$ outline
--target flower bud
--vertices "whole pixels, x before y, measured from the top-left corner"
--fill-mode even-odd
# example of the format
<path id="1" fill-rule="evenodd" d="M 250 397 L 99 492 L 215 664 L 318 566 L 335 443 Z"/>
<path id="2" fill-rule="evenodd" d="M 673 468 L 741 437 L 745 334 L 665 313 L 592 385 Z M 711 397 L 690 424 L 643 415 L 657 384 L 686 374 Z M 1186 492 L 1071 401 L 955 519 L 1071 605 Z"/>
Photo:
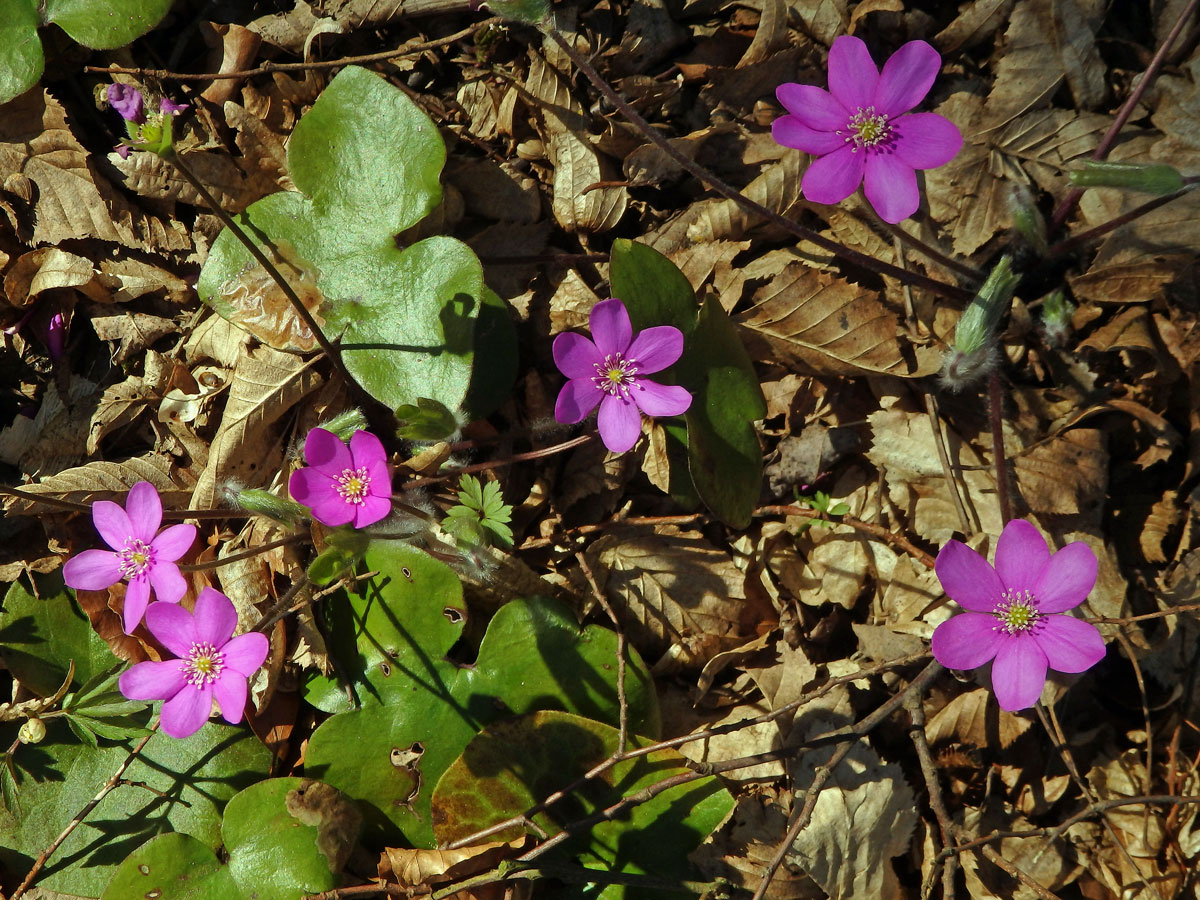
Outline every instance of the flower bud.
<path id="1" fill-rule="evenodd" d="M 43 720 L 35 717 L 31 717 L 22 724 L 18 732 L 18 741 L 23 744 L 36 744 L 41 742 L 46 736 L 47 732 L 47 728 Z"/>
<path id="2" fill-rule="evenodd" d="M 1061 290 L 1056 290 L 1045 298 L 1041 310 L 1041 327 L 1047 344 L 1056 347 L 1063 344 L 1071 328 L 1071 320 L 1076 307 L 1066 297 Z"/>
<path id="3" fill-rule="evenodd" d="M 267 491 L 259 489 L 242 489 L 232 488 L 228 491 L 230 503 L 249 512 L 265 516 L 288 525 L 297 526 L 308 519 L 308 510 L 303 506 L 291 500 L 281 498 Z"/>
<path id="4" fill-rule="evenodd" d="M 960 318 L 956 328 L 954 344 L 944 360 L 942 372 L 942 382 L 953 390 L 958 390 L 992 370 L 998 358 L 995 342 L 995 333 L 1000 319 L 1009 308 L 1019 277 L 1012 270 L 1011 257 L 1005 255 L 1000 259 Z"/>
<path id="5" fill-rule="evenodd" d="M 1012 216 L 1014 227 L 1028 242 L 1039 255 L 1044 255 L 1048 246 L 1046 234 L 1046 223 L 1036 205 L 1031 191 L 1024 185 L 1014 184 L 1008 198 L 1009 210 Z"/>
<path id="6" fill-rule="evenodd" d="M 367 422 L 365 416 L 359 408 L 351 408 L 321 423 L 318 427 L 333 433 L 341 440 L 345 442 L 349 441 L 355 432 L 367 429 Z"/>
<path id="7" fill-rule="evenodd" d="M 1069 181 L 1077 187 L 1109 187 L 1152 194 L 1165 195 L 1182 189 L 1186 185 L 1182 176 L 1173 166 L 1165 164 L 1146 164 L 1100 161 L 1085 161 L 1084 168 L 1069 172 Z"/>

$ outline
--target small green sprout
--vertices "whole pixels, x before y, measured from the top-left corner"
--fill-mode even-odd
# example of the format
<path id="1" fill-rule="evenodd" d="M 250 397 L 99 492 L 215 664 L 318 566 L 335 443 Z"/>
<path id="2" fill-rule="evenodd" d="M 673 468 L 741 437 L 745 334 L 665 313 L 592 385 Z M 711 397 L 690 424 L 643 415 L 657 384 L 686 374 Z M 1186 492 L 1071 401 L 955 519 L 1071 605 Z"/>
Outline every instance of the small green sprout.
<path id="1" fill-rule="evenodd" d="M 483 484 L 472 475 L 463 475 L 460 480 L 458 495 L 459 504 L 449 509 L 442 525 L 443 530 L 452 535 L 460 546 L 469 546 L 492 543 L 505 548 L 511 548 L 513 544 L 513 534 L 508 524 L 511 520 L 512 507 L 503 501 L 499 484 L 493 481 Z"/>
<path id="2" fill-rule="evenodd" d="M 801 496 L 797 489 L 796 500 L 798 505 L 812 509 L 826 516 L 833 517 L 844 515 L 849 512 L 849 506 L 843 501 L 834 502 L 830 495 L 822 491 L 817 491 L 811 496 Z M 796 537 L 810 527 L 829 527 L 833 524 L 819 519 L 812 519 L 801 524 L 795 533 Z"/>

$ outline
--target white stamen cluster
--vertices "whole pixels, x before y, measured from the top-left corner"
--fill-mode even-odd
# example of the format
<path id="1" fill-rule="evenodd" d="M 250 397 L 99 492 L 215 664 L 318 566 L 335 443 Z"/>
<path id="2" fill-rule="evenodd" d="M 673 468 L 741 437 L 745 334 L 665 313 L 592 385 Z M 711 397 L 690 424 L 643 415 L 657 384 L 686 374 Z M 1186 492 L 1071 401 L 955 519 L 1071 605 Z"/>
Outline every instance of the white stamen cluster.
<path id="1" fill-rule="evenodd" d="M 187 676 L 186 683 L 198 687 L 202 687 L 215 682 L 225 666 L 223 655 L 213 644 L 206 642 L 202 643 L 193 643 L 187 655 L 182 661 L 184 670 Z"/>
<path id="2" fill-rule="evenodd" d="M 994 608 L 992 613 L 999 621 L 992 629 L 1011 635 L 1030 633 L 1037 629 L 1043 617 L 1031 592 L 1027 590 L 1023 591 L 1009 590 L 1003 594 L 999 603 Z"/>
<path id="3" fill-rule="evenodd" d="M 348 503 L 360 506 L 365 500 L 371 480 L 366 466 L 355 469 L 348 468 L 342 471 L 335 481 L 335 488 L 340 497 Z"/>
<path id="4" fill-rule="evenodd" d="M 603 362 L 594 364 L 597 374 L 591 379 L 597 388 L 612 396 L 620 396 L 628 400 L 630 394 L 630 389 L 636 387 L 637 361 L 630 359 L 625 359 L 621 353 L 605 355 Z"/>
<path id="5" fill-rule="evenodd" d="M 844 129 L 837 130 L 836 134 L 843 135 L 844 142 L 852 144 L 852 152 L 857 152 L 860 148 L 873 147 L 890 140 L 892 136 L 892 126 L 887 115 L 877 112 L 874 106 L 859 107 Z"/>
<path id="6" fill-rule="evenodd" d="M 133 578 L 144 573 L 154 563 L 154 551 L 150 546 L 140 539 L 131 537 L 126 540 L 124 548 L 118 554 L 120 570 L 124 578 Z"/>

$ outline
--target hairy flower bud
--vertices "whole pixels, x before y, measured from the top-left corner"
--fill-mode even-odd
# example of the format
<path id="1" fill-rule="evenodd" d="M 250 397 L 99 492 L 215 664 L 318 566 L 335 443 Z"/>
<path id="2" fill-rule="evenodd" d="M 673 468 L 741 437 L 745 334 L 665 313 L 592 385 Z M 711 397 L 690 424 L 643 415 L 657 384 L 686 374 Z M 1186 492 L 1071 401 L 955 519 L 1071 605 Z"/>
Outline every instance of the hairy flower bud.
<path id="1" fill-rule="evenodd" d="M 1012 270 L 1011 258 L 1006 255 L 1000 259 L 960 318 L 955 333 L 954 343 L 943 364 L 942 381 L 949 389 L 958 390 L 991 371 L 998 358 L 998 352 L 995 346 L 996 330 L 1002 316 L 1009 308 L 1019 277 Z"/>
<path id="2" fill-rule="evenodd" d="M 18 732 L 18 741 L 23 744 L 36 744 L 41 742 L 45 737 L 47 733 L 47 728 L 43 720 L 32 716 L 23 723 Z"/>
<path id="3" fill-rule="evenodd" d="M 351 408 L 321 423 L 319 427 L 331 432 L 343 441 L 349 441 L 355 431 L 367 429 L 367 419 L 361 410 L 357 408 Z"/>
<path id="4" fill-rule="evenodd" d="M 1172 166 L 1160 163 L 1146 164 L 1100 161 L 1085 161 L 1084 168 L 1069 172 L 1069 181 L 1077 187 L 1109 187 L 1132 191 L 1161 195 L 1172 193 L 1185 187 L 1183 176 Z"/>
<path id="5" fill-rule="evenodd" d="M 262 515 L 288 525 L 297 526 L 308 518 L 307 510 L 301 505 L 291 500 L 281 498 L 267 491 L 259 489 L 234 489 L 229 492 L 231 503 L 249 512 Z"/>

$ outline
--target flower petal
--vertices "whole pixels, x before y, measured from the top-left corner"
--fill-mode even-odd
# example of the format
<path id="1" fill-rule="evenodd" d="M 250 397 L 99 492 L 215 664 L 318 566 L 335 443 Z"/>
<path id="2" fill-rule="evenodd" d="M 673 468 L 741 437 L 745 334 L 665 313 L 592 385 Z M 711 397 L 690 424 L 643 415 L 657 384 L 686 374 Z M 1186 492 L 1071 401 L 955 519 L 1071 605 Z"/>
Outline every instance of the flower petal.
<path id="1" fill-rule="evenodd" d="M 913 168 L 902 161 L 895 153 L 869 153 L 865 165 L 864 192 L 875 211 L 886 222 L 895 224 L 912 215 L 919 208 L 920 198 L 916 176 Z"/>
<path id="2" fill-rule="evenodd" d="M 202 643 L 209 643 L 218 648 L 222 648 L 231 638 L 238 622 L 237 612 L 229 598 L 214 588 L 206 587 L 200 593 L 197 599 L 193 616 L 194 624 L 194 641 Z"/>
<path id="3" fill-rule="evenodd" d="M 693 399 L 691 394 L 683 387 L 672 385 L 664 385 L 654 381 L 638 379 L 636 389 L 631 392 L 632 398 L 640 410 L 647 415 L 653 417 L 681 415 L 689 409 Z"/>
<path id="4" fill-rule="evenodd" d="M 83 552 L 69 560 L 63 567 L 63 579 L 68 586 L 80 590 L 102 590 L 122 580 L 123 576 L 120 566 L 120 561 L 117 553 L 98 549 L 90 549 Z"/>
<path id="5" fill-rule="evenodd" d="M 247 632 L 232 639 L 221 649 L 225 665 L 234 672 L 245 678 L 252 676 L 263 664 L 269 651 L 269 642 L 265 635 L 257 632 Z"/>
<path id="6" fill-rule="evenodd" d="M 335 527 L 349 523 L 353 520 L 356 508 L 355 504 L 348 502 L 332 489 L 327 492 L 315 495 L 305 504 L 309 506 L 313 519 L 329 527 Z"/>
<path id="7" fill-rule="evenodd" d="M 602 363 L 603 357 L 594 343 L 585 336 L 572 332 L 564 332 L 556 336 L 552 345 L 553 358 L 558 369 L 569 379 L 593 377 L 596 373 L 596 366 Z"/>
<path id="8" fill-rule="evenodd" d="M 123 627 L 125 634 L 132 634 L 142 620 L 149 604 L 150 586 L 149 579 L 144 575 L 133 579 L 129 582 L 125 593 L 122 612 Z"/>
<path id="9" fill-rule="evenodd" d="M 233 672 L 223 672 L 212 686 L 214 696 L 220 709 L 222 717 L 231 724 L 235 724 L 241 721 L 245 709 L 248 693 L 247 682 L 245 678 Z"/>
<path id="10" fill-rule="evenodd" d="M 632 326 L 624 303 L 620 299 L 612 298 L 597 303 L 590 312 L 589 322 L 592 338 L 601 357 L 612 355 L 619 353 L 624 354 L 628 347 L 632 338 Z"/>
<path id="11" fill-rule="evenodd" d="M 146 572 L 156 600 L 171 603 L 178 603 L 187 591 L 187 583 L 176 565 L 170 562 L 158 562 Z"/>
<path id="12" fill-rule="evenodd" d="M 119 551 L 124 548 L 126 541 L 135 534 L 133 526 L 125 510 L 115 502 L 102 500 L 94 503 L 92 508 L 93 520 L 95 526 L 102 539 L 112 548 Z"/>
<path id="13" fill-rule="evenodd" d="M 974 612 L 966 612 L 954 616 L 936 627 L 931 640 L 931 650 L 936 660 L 948 668 L 970 670 L 985 664 L 995 656 L 999 648 L 1000 635 L 994 630 L 998 620 L 992 615 Z"/>
<path id="14" fill-rule="evenodd" d="M 640 332 L 633 340 L 626 353 L 626 358 L 636 362 L 638 376 L 658 372 L 677 361 L 683 353 L 683 336 L 681 331 L 673 326 L 665 325 L 647 328 Z"/>
<path id="15" fill-rule="evenodd" d="M 791 116 L 808 129 L 820 132 L 834 132 L 845 127 L 852 115 L 852 111 L 848 110 L 827 91 L 813 85 L 793 83 L 783 83 L 776 90 L 777 98 Z"/>
<path id="16" fill-rule="evenodd" d="M 963 139 L 957 127 L 949 120 L 935 113 L 916 113 L 900 117 L 893 125 L 893 149 L 897 157 L 907 165 L 915 169 L 931 169 L 948 163 L 959 151 L 963 144 Z"/>
<path id="17" fill-rule="evenodd" d="M 151 700 L 168 699 L 178 693 L 186 683 L 187 676 L 179 660 L 168 660 L 160 662 L 146 661 L 136 664 L 121 674 L 118 682 L 121 693 L 127 698 L 133 700 Z"/>
<path id="18" fill-rule="evenodd" d="M 993 690 L 1002 709 L 1012 712 L 1032 706 L 1038 701 L 1045 683 L 1047 667 L 1047 657 L 1031 634 L 1008 636 L 1001 641 L 992 669 Z"/>
<path id="19" fill-rule="evenodd" d="M 891 117 L 895 117 L 912 109 L 923 100 L 940 71 L 941 57 L 931 45 L 923 41 L 915 40 L 903 45 L 887 60 L 880 75 L 873 102 L 878 112 Z"/>
<path id="20" fill-rule="evenodd" d="M 606 394 L 588 378 L 574 378 L 567 382 L 560 391 L 555 406 L 555 418 L 559 423 L 574 424 L 585 419 Z"/>
<path id="21" fill-rule="evenodd" d="M 607 395 L 602 401 L 598 418 L 598 427 L 601 438 L 607 449 L 614 453 L 626 452 L 635 444 L 641 433 L 641 417 L 638 406 L 634 402 L 625 400 L 617 396 Z"/>
<path id="22" fill-rule="evenodd" d="M 153 540 L 162 522 L 162 505 L 158 492 L 150 482 L 142 481 L 134 485 L 128 493 L 125 510 L 132 526 L 132 535 L 148 544 Z"/>
<path id="23" fill-rule="evenodd" d="M 862 181 L 866 154 L 862 152 L 855 152 L 851 146 L 844 145 L 840 149 L 814 160 L 805 173 L 802 180 L 802 190 L 805 197 L 812 202 L 832 205 L 840 202 L 854 192 Z"/>
<path id="24" fill-rule="evenodd" d="M 330 431 L 320 428 L 313 428 L 306 438 L 304 456 L 309 466 L 321 473 L 335 478 L 352 465 L 352 454 L 343 441 Z"/>
<path id="25" fill-rule="evenodd" d="M 185 658 L 191 650 L 193 644 L 197 642 L 195 622 L 192 613 L 174 603 L 156 602 L 146 612 L 146 626 L 156 640 L 177 657 Z"/>
<path id="26" fill-rule="evenodd" d="M 997 543 L 995 555 L 995 569 L 1005 589 L 1019 592 L 1032 591 L 1038 577 L 1050 558 L 1050 553 L 1043 537 L 1032 524 L 1024 520 L 1012 520 L 1005 527 Z"/>
<path id="27" fill-rule="evenodd" d="M 349 446 L 352 459 L 352 468 L 367 467 L 369 471 L 381 465 L 386 467 L 387 454 L 381 440 L 371 432 L 363 430 L 357 430 L 351 437 Z"/>
<path id="28" fill-rule="evenodd" d="M 392 509 L 390 497 L 382 497 L 370 495 L 363 499 L 363 503 L 355 505 L 352 514 L 352 526 L 357 529 L 369 526 L 385 518 L 390 514 Z"/>
<path id="29" fill-rule="evenodd" d="M 981 613 L 991 613 L 1002 597 L 1004 587 L 992 566 L 978 553 L 961 542 L 952 539 L 943 546 L 935 561 L 935 571 L 947 595 L 965 609 Z"/>
<path id="30" fill-rule="evenodd" d="M 830 153 L 846 145 L 843 136 L 831 131 L 816 130 L 805 125 L 795 116 L 787 115 L 776 118 L 772 123 L 772 136 L 776 143 L 818 156 Z"/>
<path id="31" fill-rule="evenodd" d="M 1063 673 L 1076 673 L 1085 671 L 1103 659 L 1106 653 L 1105 642 L 1095 625 L 1068 615 L 1052 615 L 1045 618 L 1034 634 L 1035 639 L 1047 657 L 1050 668 Z"/>
<path id="32" fill-rule="evenodd" d="M 331 493 L 336 494 L 336 490 L 333 486 L 333 478 L 310 467 L 304 467 L 293 472 L 289 479 L 289 492 L 293 499 L 302 504 L 311 506 L 315 497 L 322 496 Z"/>
<path id="33" fill-rule="evenodd" d="M 866 108 L 874 103 L 879 81 L 879 73 L 865 43 L 859 38 L 844 35 L 835 39 L 829 53 L 828 64 L 829 90 L 833 97 L 852 115 L 858 108 Z"/>
<path id="34" fill-rule="evenodd" d="M 195 540 L 197 529 L 195 525 L 184 523 L 171 526 L 165 529 L 153 539 L 150 543 L 155 552 L 155 563 L 169 562 L 173 563 L 183 556 L 191 547 Z"/>
<path id="35" fill-rule="evenodd" d="M 1098 565 L 1096 556 L 1087 544 L 1077 541 L 1067 545 L 1052 556 L 1038 577 L 1033 590 L 1039 611 L 1045 613 L 1057 613 L 1071 609 L 1083 602 L 1094 586 L 1097 577 Z"/>
<path id="36" fill-rule="evenodd" d="M 173 738 L 179 739 L 188 737 L 200 729 L 208 719 L 212 710 L 212 686 L 197 687 L 189 685 L 165 702 L 161 711 L 161 730 Z"/>

